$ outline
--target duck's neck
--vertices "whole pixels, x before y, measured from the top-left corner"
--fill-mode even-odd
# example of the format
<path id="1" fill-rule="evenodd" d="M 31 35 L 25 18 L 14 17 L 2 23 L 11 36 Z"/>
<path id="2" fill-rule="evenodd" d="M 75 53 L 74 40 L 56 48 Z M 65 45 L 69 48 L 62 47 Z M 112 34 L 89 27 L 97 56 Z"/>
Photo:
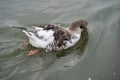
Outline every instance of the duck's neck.
<path id="1" fill-rule="evenodd" d="M 81 34 L 82 31 L 79 27 L 77 28 L 72 29 L 71 27 L 67 28 L 66 29 L 66 30 L 72 33 Z"/>

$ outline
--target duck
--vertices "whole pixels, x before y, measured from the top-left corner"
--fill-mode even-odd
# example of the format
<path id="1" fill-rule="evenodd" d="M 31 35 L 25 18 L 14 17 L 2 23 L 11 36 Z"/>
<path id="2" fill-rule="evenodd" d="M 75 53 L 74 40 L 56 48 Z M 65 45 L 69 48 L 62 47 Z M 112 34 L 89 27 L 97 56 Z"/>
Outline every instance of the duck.
<path id="1" fill-rule="evenodd" d="M 42 26 L 43 25 L 39 26 L 33 26 L 34 28 L 32 31 L 22 30 L 28 38 L 30 44 L 34 47 L 36 47 L 36 49 L 32 50 L 30 50 L 27 54 L 27 56 L 31 56 L 36 54 L 40 52 L 42 50 L 40 49 L 45 49 L 46 52 L 53 51 L 59 51 L 65 49 L 67 49 L 71 47 L 76 44 L 79 40 L 81 36 L 82 31 L 87 31 L 87 26 L 88 24 L 86 20 L 82 19 L 78 20 L 77 20 L 73 22 L 67 27 L 62 27 L 61 25 L 55 24 L 49 24 Z"/>

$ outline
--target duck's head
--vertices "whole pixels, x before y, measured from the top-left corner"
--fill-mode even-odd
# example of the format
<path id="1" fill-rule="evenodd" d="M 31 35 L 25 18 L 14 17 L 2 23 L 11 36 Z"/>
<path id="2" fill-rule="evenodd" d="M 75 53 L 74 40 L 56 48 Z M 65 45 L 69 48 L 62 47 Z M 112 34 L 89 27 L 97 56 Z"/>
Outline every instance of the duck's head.
<path id="1" fill-rule="evenodd" d="M 77 33 L 80 33 L 82 31 L 87 31 L 87 25 L 88 25 L 87 21 L 86 21 L 82 19 L 80 20 L 78 20 L 72 23 L 69 28 L 69 31 Z"/>

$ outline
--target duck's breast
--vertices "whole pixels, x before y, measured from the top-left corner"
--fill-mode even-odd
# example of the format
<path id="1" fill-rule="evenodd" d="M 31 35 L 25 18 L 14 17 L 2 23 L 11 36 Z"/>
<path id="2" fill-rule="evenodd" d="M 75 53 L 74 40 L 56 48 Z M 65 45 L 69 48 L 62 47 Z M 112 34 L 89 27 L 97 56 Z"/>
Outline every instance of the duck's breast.
<path id="1" fill-rule="evenodd" d="M 74 34 L 74 38 L 72 38 L 68 41 L 66 43 L 65 49 L 66 49 L 73 46 L 74 45 L 76 45 L 74 44 L 78 42 L 80 38 L 80 34 Z"/>

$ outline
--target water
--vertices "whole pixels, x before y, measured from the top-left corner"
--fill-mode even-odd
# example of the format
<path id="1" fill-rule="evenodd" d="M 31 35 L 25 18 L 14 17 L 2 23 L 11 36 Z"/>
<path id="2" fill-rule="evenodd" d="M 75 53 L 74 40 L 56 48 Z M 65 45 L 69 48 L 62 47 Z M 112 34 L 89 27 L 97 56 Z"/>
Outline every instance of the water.
<path id="1" fill-rule="evenodd" d="M 120 1 L 118 0 L 23 0 L 25 1 L 19 0 L 0 0 L 0 80 L 120 80 L 120 62 L 119 64 L 120 49 L 119 51 L 120 46 L 119 44 L 120 38 L 119 33 L 120 35 Z M 38 24 L 55 23 L 59 23 L 67 25 L 67 24 L 72 23 L 70 22 L 83 18 L 88 21 L 88 26 L 89 40 L 88 38 L 88 34 L 83 34 L 83 37 L 81 41 L 76 45 L 70 49 L 61 51 L 57 53 L 55 52 L 45 53 L 47 52 L 43 51 L 41 53 L 31 57 L 26 57 L 26 53 L 30 48 L 23 48 L 19 46 L 19 43 L 28 41 L 27 37 L 21 32 L 21 30 L 9 28 L 4 26 L 12 26 L 10 25 L 19 26 L 30 27 L 30 25 Z"/>

